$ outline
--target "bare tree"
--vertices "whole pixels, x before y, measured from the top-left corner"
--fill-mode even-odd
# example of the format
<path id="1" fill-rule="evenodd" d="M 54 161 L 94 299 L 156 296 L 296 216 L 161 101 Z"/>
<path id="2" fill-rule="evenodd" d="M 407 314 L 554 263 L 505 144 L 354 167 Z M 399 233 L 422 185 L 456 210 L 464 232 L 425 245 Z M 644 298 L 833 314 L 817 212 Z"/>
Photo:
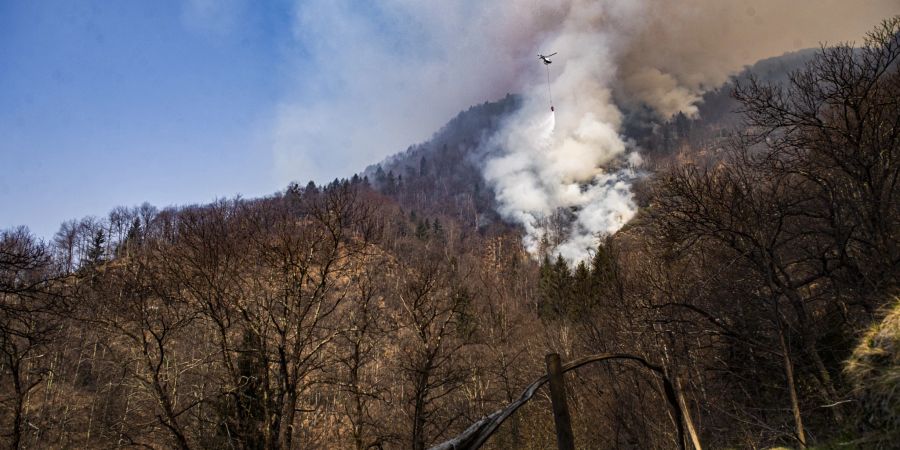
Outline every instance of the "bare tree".
<path id="1" fill-rule="evenodd" d="M 2 434 L 10 448 L 19 448 L 24 445 L 26 429 L 39 429 L 31 420 L 26 406 L 31 392 L 42 383 L 47 372 L 42 353 L 52 341 L 59 328 L 58 312 L 62 312 L 60 298 L 53 293 L 51 284 L 54 278 L 48 249 L 33 237 L 25 227 L 0 232 L 0 357 L 2 362 L 0 376 L 10 381 L 2 383 L 3 406 L 10 414 L 4 418 L 6 432 Z"/>
<path id="2" fill-rule="evenodd" d="M 364 260 L 351 276 L 348 288 L 350 293 L 341 311 L 343 330 L 336 339 L 332 358 L 338 369 L 334 380 L 327 380 L 336 386 L 344 400 L 342 413 L 350 424 L 350 433 L 354 447 L 359 450 L 377 447 L 393 439 L 389 432 L 381 427 L 381 423 L 389 417 L 386 413 L 386 397 L 390 387 L 387 382 L 389 368 L 387 347 L 396 331 L 396 325 L 390 321 L 385 298 L 389 259 L 382 256 Z"/>
<path id="3" fill-rule="evenodd" d="M 787 86 L 760 82 L 752 77 L 748 84 L 739 84 L 734 93 L 751 128 L 751 137 L 766 147 L 765 163 L 782 178 L 793 177 L 806 181 L 805 189 L 817 197 L 823 232 L 831 237 L 838 266 L 828 268 L 863 297 L 895 287 L 900 256 L 898 233 L 900 226 L 900 210 L 897 198 L 900 172 L 900 15 L 886 20 L 867 35 L 863 46 L 858 48 L 848 45 L 826 47 L 802 70 L 793 73 Z"/>
<path id="4" fill-rule="evenodd" d="M 408 407 L 406 411 L 410 427 L 410 444 L 413 449 L 421 450 L 446 434 L 461 416 L 461 412 L 452 405 L 453 398 L 463 384 L 470 370 L 461 364 L 462 350 L 469 344 L 466 311 L 472 299 L 471 295 L 460 282 L 460 273 L 456 261 L 445 259 L 440 255 L 424 251 L 415 258 L 415 266 L 405 266 L 399 276 L 399 286 L 396 294 L 399 310 L 397 319 L 401 327 L 399 368 L 407 383 Z"/>
<path id="5" fill-rule="evenodd" d="M 130 390 L 128 411 L 131 411 L 133 425 L 118 434 L 131 443 L 150 445 L 164 439 L 173 447 L 188 449 L 202 445 L 200 439 L 203 430 L 197 422 L 191 422 L 193 409 L 204 402 L 211 402 L 214 398 L 197 382 L 210 358 L 195 346 L 187 347 L 180 345 L 199 337 L 192 329 L 200 312 L 184 299 L 160 270 L 160 260 L 150 248 L 104 269 L 104 273 L 93 284 L 92 308 L 83 310 L 82 321 L 98 326 L 104 333 L 104 346 L 108 351 L 107 365 L 126 375 L 124 382 Z"/>

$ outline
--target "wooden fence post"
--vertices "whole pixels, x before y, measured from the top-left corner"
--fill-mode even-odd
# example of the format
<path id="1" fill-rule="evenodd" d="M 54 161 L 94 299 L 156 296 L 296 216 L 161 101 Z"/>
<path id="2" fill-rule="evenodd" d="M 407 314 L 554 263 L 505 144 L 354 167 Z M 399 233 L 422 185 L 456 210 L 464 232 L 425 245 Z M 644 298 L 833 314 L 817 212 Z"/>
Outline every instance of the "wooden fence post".
<path id="1" fill-rule="evenodd" d="M 552 406 L 556 428 L 558 446 L 559 450 L 575 450 L 574 439 L 571 425 L 571 421 L 567 405 L 565 387 L 561 361 L 559 354 L 556 353 L 546 354 L 546 362 L 549 381 Z"/>

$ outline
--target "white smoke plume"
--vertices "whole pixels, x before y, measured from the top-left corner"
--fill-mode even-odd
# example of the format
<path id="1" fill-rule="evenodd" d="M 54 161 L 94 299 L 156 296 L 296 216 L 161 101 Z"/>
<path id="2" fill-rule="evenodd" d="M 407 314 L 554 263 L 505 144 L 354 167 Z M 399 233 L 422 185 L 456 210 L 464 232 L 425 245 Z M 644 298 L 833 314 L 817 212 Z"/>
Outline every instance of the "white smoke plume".
<path id="1" fill-rule="evenodd" d="M 624 142 L 618 133 L 621 117 L 617 104 L 645 104 L 665 118 L 679 112 L 696 115 L 697 103 L 704 90 L 717 87 L 744 64 L 805 44 L 803 39 L 820 27 L 823 13 L 845 25 L 848 17 L 810 10 L 811 2 L 795 2 L 788 6 L 778 1 L 728 2 L 701 0 L 669 1 L 573 0 L 562 3 L 565 12 L 551 28 L 536 35 L 548 36 L 534 47 L 534 53 L 559 51 L 553 67 L 557 76 L 550 82 L 558 113 L 549 112 L 550 95 L 539 80 L 525 90 L 526 104 L 497 134 L 490 144 L 484 176 L 494 186 L 502 214 L 524 226 L 526 249 L 536 256 L 545 250 L 574 262 L 589 258 L 600 237 L 616 232 L 637 213 L 630 188 L 634 167 L 640 163 L 640 156 Z M 817 6 L 832 7 L 849 12 L 846 2 L 816 2 Z M 764 33 L 778 31 L 769 37 Z"/>
<path id="2" fill-rule="evenodd" d="M 558 214 L 569 215 L 571 228 L 555 235 L 565 237 L 550 243 L 554 251 L 571 260 L 584 259 L 600 234 L 614 233 L 636 213 L 628 184 L 639 158 L 620 137 L 621 106 L 645 104 L 664 117 L 680 111 L 693 115 L 702 92 L 720 85 L 727 77 L 759 59 L 828 42 L 858 40 L 884 17 L 900 13 L 896 0 L 495 0 L 463 0 L 455 2 L 425 2 L 418 0 L 380 0 L 358 4 L 348 0 L 305 0 L 297 3 L 296 36 L 306 44 L 298 63 L 318 68 L 301 81 L 296 100 L 284 102 L 276 121 L 274 145 L 279 166 L 291 169 L 287 178 L 312 177 L 323 179 L 346 173 L 346 162 L 363 165 L 424 139 L 454 113 L 471 105 L 512 92 L 524 94 L 524 106 L 492 140 L 483 175 L 495 188 L 503 215 L 525 226 L 527 248 L 536 252 Z M 550 115 L 544 68 L 536 54 L 555 52 L 551 83 L 557 115 Z M 341 93 L 309 101 L 304 91 Z"/>

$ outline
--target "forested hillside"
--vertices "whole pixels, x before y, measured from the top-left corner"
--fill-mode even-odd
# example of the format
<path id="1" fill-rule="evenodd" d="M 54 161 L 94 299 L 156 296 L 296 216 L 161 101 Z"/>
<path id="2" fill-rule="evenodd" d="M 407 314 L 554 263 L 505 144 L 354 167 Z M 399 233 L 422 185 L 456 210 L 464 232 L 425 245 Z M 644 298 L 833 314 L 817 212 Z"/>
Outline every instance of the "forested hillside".
<path id="1" fill-rule="evenodd" d="M 658 118 L 647 111 L 630 111 L 622 130 L 643 155 L 647 174 L 635 187 L 640 213 L 616 235 L 600 237 L 591 259 L 573 264 L 554 254 L 530 255 L 522 248 L 522 230 L 505 222 L 480 171 L 485 141 L 520 101 L 515 95 L 462 112 L 429 140 L 354 176 L 324 185 L 297 183 L 270 197 L 161 209 L 148 205 L 116 208 L 108 216 L 64 223 L 52 242 L 42 242 L 22 227 L 0 233 L 0 428 L 4 445 L 11 448 L 427 448 L 453 437 L 477 420 L 518 398 L 523 388 L 545 372 L 544 354 L 557 351 L 566 360 L 604 352 L 636 355 L 661 367 L 674 385 L 690 445 L 712 448 L 753 448 L 849 445 L 861 448 L 896 448 L 900 433 L 897 314 L 900 272 L 900 17 L 875 29 L 864 47 L 835 46 L 764 61 L 705 97 L 697 117 Z M 634 363 L 618 362 L 587 366 L 566 376 L 577 448 L 676 448 L 678 437 L 659 378 Z M 548 395 L 542 391 L 501 426 L 485 448 L 554 449 L 556 440 Z"/>

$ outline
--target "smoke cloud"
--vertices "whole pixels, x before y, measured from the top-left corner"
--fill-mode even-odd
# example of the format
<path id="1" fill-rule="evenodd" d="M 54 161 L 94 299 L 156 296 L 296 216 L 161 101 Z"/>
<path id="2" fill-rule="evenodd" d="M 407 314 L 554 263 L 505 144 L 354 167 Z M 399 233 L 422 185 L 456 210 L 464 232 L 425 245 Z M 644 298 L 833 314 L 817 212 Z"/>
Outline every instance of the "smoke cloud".
<path id="1" fill-rule="evenodd" d="M 573 261 L 586 258 L 600 235 L 614 233 L 636 213 L 629 186 L 641 157 L 620 137 L 621 108 L 644 104 L 665 118 L 680 111 L 692 115 L 703 92 L 721 85 L 730 75 L 760 59 L 829 42 L 858 40 L 883 18 L 900 12 L 896 0 L 799 0 L 788 2 L 777 0 L 515 0 L 439 2 L 383 0 L 362 6 L 343 0 L 307 0 L 297 4 L 297 38 L 304 43 L 303 61 L 319 68 L 316 73 L 305 72 L 296 100 L 284 102 L 275 130 L 275 155 L 289 178 L 306 177 L 323 179 L 346 172 L 348 162 L 359 167 L 424 139 L 459 109 L 512 92 L 522 93 L 524 105 L 490 141 L 484 150 L 484 178 L 494 186 L 502 214 L 526 228 L 525 246 L 534 253 L 543 246 Z M 556 114 L 550 113 L 546 73 L 535 55 L 555 52 L 551 81 Z"/>
<path id="2" fill-rule="evenodd" d="M 741 67 L 756 60 L 827 40 L 845 40 L 857 38 L 881 18 L 876 14 L 866 20 L 854 20 L 875 3 L 864 5 L 836 1 L 794 2 L 789 5 L 775 1 L 727 2 L 704 0 L 627 2 L 570 0 L 550 8 L 558 18 L 530 35 L 546 37 L 531 46 L 532 53 L 560 51 L 553 68 L 557 71 L 550 84 L 556 99 L 558 118 L 548 111 L 550 97 L 539 81 L 525 88 L 527 103 L 497 134 L 490 145 L 484 176 L 496 190 L 502 214 L 525 227 L 525 246 L 533 254 L 548 251 L 574 261 L 587 259 L 601 236 L 614 233 L 637 213 L 629 186 L 641 157 L 619 137 L 620 106 L 647 105 L 664 118 L 680 112 L 695 116 L 699 99 L 706 89 L 717 87 Z M 882 13 L 888 14 L 891 4 L 880 4 Z"/>

